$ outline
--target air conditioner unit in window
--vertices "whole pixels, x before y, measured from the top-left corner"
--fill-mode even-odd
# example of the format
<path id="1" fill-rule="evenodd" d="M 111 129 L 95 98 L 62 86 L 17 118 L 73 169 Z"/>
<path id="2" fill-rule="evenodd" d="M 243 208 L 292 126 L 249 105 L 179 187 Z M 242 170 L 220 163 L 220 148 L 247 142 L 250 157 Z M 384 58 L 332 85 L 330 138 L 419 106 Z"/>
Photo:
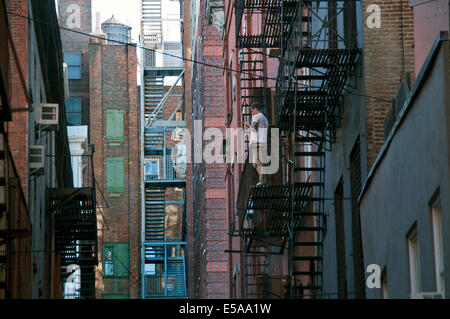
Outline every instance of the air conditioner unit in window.
<path id="1" fill-rule="evenodd" d="M 58 126 L 58 118 L 59 104 L 34 104 L 33 109 L 35 116 L 35 121 L 39 128 L 43 130 L 56 130 Z"/>
<path id="2" fill-rule="evenodd" d="M 175 141 L 182 141 L 184 137 L 185 133 L 184 129 L 183 129 L 178 128 L 174 130 L 172 135 L 172 139 Z"/>
<path id="3" fill-rule="evenodd" d="M 45 150 L 44 146 L 38 145 L 32 145 L 34 146 L 30 146 L 29 155 L 30 174 L 33 175 L 41 175 L 44 173 L 45 161 Z"/>
<path id="4" fill-rule="evenodd" d="M 444 294 L 440 292 L 421 292 L 413 295 L 411 299 L 444 299 Z"/>
<path id="5" fill-rule="evenodd" d="M 244 62 L 244 53 L 242 49 L 241 48 L 238 52 L 238 57 L 239 65 L 242 65 Z"/>

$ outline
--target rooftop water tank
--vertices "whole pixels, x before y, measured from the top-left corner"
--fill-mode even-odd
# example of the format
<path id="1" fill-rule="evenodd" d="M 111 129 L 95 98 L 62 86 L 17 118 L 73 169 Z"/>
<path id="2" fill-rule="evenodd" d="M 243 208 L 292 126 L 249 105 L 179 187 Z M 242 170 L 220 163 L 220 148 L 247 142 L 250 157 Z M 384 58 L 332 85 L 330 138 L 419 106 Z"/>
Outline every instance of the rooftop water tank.
<path id="1" fill-rule="evenodd" d="M 102 23 L 101 27 L 102 31 L 107 35 L 108 44 L 118 45 L 131 42 L 131 27 L 124 24 L 112 15 L 111 18 Z"/>

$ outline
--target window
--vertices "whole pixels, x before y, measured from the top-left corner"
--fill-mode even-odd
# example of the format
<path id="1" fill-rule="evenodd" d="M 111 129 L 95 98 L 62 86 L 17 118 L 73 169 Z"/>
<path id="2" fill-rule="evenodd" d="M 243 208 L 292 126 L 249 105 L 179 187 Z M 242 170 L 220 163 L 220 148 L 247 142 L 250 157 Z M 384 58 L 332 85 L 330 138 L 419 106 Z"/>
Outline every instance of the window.
<path id="1" fill-rule="evenodd" d="M 66 122 L 68 126 L 74 126 L 81 125 L 82 121 L 82 117 L 81 114 L 82 110 L 81 103 L 81 98 L 69 98 L 65 100 L 66 110 Z"/>
<path id="2" fill-rule="evenodd" d="M 345 47 L 348 48 L 355 48 L 356 46 L 356 23 L 356 3 L 352 1 L 349 1 L 344 3 L 344 35 Z"/>
<path id="3" fill-rule="evenodd" d="M 106 115 L 106 139 L 109 141 L 123 141 L 124 124 L 123 126 L 124 121 L 123 117 L 124 111 L 119 109 L 109 109 L 105 111 Z"/>
<path id="4" fill-rule="evenodd" d="M 389 299 L 388 290 L 387 273 L 386 269 L 383 270 L 381 277 L 381 289 L 382 299 Z"/>
<path id="5" fill-rule="evenodd" d="M 419 247 L 417 226 L 413 226 L 413 227 L 409 232 L 407 236 L 408 244 L 410 276 L 410 282 L 411 298 L 420 291 L 420 282 Z"/>
<path id="6" fill-rule="evenodd" d="M 146 160 L 145 163 L 145 181 L 147 181 L 157 179 L 159 178 L 159 160 L 157 159 L 153 159 L 151 160 Z"/>
<path id="7" fill-rule="evenodd" d="M 444 293 L 444 275 L 443 252 L 442 224 L 441 217 L 441 204 L 439 192 L 432 201 L 430 206 L 431 210 L 432 228 L 433 234 L 434 252 L 435 268 L 436 284 L 436 288 L 437 292 Z"/>
<path id="8" fill-rule="evenodd" d="M 360 215 L 358 203 L 358 197 L 361 190 L 361 168 L 360 145 L 359 137 L 355 143 L 350 155 L 350 171 L 351 193 L 352 220 L 353 254 L 354 284 L 356 298 L 365 298 L 365 271 L 364 267 L 362 243 L 361 226 Z"/>
<path id="9" fill-rule="evenodd" d="M 68 79 L 71 80 L 81 79 L 81 53 L 68 52 L 64 52 L 64 60 L 67 65 L 68 75 Z"/>
<path id="10" fill-rule="evenodd" d="M 335 207 L 335 216 L 336 238 L 337 267 L 338 285 L 338 298 L 347 298 L 347 282 L 346 273 L 345 238 L 344 220 L 343 191 L 343 182 L 342 177 L 335 191 L 334 203 Z"/>
<path id="11" fill-rule="evenodd" d="M 103 245 L 103 276 L 108 277 L 129 277 L 129 242 L 104 242 Z"/>
<path id="12" fill-rule="evenodd" d="M 106 192 L 124 192 L 124 158 L 116 157 L 118 158 L 109 158 L 105 159 L 106 171 Z"/>

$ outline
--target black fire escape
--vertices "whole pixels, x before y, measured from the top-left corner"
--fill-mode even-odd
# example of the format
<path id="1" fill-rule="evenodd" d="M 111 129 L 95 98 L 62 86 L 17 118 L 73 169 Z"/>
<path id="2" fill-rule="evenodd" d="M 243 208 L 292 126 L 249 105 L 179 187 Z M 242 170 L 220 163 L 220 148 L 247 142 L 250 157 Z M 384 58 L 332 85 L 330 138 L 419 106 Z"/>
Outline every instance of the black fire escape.
<path id="1" fill-rule="evenodd" d="M 72 164 L 80 168 L 79 179 L 72 188 L 48 188 L 47 193 L 47 211 L 54 227 L 54 247 L 60 258 L 62 288 L 64 299 L 95 299 L 95 268 L 98 263 L 97 234 L 96 197 L 93 164 L 93 154 L 89 155 L 71 156 Z"/>
<path id="2" fill-rule="evenodd" d="M 284 168 L 275 176 L 271 176 L 269 185 L 254 185 L 255 172 L 247 162 L 242 175 L 238 207 L 240 214 L 241 235 L 245 242 L 247 298 L 322 298 L 324 216 L 325 152 L 333 140 L 340 106 L 358 55 L 355 33 L 356 29 L 355 0 L 336 1 L 308 0 L 236 0 L 237 42 L 241 56 L 241 99 L 243 111 L 243 122 L 249 121 L 248 106 L 255 101 L 268 105 L 266 95 L 268 80 L 264 62 L 260 62 L 258 57 L 277 57 L 279 62 L 275 98 L 277 125 L 281 130 L 280 139 L 281 152 L 280 167 Z M 278 255 L 287 249 L 288 268 L 283 291 L 275 293 L 270 260 L 277 253 L 275 247 L 279 247 Z M 244 17 L 255 20 L 256 14 L 260 15 L 260 27 L 257 34 L 249 34 L 246 27 L 240 24 Z"/>

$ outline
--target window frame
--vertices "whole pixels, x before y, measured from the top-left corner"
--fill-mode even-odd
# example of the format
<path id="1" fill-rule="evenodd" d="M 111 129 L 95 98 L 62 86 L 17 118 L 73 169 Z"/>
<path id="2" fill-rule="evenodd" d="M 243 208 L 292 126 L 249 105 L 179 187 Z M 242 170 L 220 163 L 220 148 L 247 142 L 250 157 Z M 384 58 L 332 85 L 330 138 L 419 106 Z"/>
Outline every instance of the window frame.
<path id="1" fill-rule="evenodd" d="M 65 100 L 65 108 L 66 120 L 66 124 L 69 126 L 78 126 L 82 125 L 82 101 L 81 97 L 70 97 L 66 99 Z M 68 119 L 69 114 L 79 114 L 79 122 L 76 123 L 78 124 L 69 124 L 69 117 Z M 79 102 L 79 111 L 73 111 L 69 110 L 69 105 L 72 104 L 68 102 L 71 101 L 75 101 Z"/>
<path id="2" fill-rule="evenodd" d="M 160 159 L 156 158 L 151 158 L 149 159 L 145 159 L 144 162 L 144 177 L 145 181 L 149 181 L 162 179 L 161 178 L 161 169 L 160 165 L 161 163 Z M 156 167 L 157 175 L 155 175 L 147 174 L 147 167 L 148 163 L 157 163 L 157 169 Z M 151 179 L 147 179 L 147 176 L 156 176 L 156 178 Z"/>
<path id="3" fill-rule="evenodd" d="M 105 137 L 107 141 L 114 141 L 119 142 L 124 140 L 124 109 L 106 109 L 105 112 Z M 114 124 L 115 120 L 118 116 L 120 124 L 117 128 Z M 117 134 L 111 134 L 115 132 Z"/>
<path id="4" fill-rule="evenodd" d="M 67 68 L 68 80 L 81 80 L 82 76 L 82 71 L 81 67 L 82 65 L 82 61 L 81 52 L 64 52 L 64 61 L 67 65 Z M 78 58 L 79 62 L 77 63 L 72 63 L 74 62 L 69 63 L 70 59 L 66 58 L 68 57 L 70 56 L 74 57 L 75 56 Z M 75 77 L 72 73 L 72 76 L 70 70 L 78 70 L 78 72 L 76 76 Z"/>
<path id="5" fill-rule="evenodd" d="M 442 219 L 442 208 L 440 195 L 438 191 L 430 202 L 430 210 L 432 231 L 434 260 L 436 284 L 436 291 L 441 293 L 445 293 L 445 287 L 444 266 L 443 259 L 444 255 L 443 250 L 443 242 Z"/>
<path id="6" fill-rule="evenodd" d="M 125 191 L 125 159 L 122 157 L 110 157 L 105 159 L 105 171 L 106 175 L 105 188 L 107 192 L 112 193 L 121 193 Z M 120 170 L 122 174 L 121 175 L 121 181 L 120 185 L 109 185 L 110 179 L 109 175 L 113 173 L 111 172 L 110 172 L 108 167 L 113 163 L 117 163 L 121 165 Z M 119 169 L 116 165 L 112 171 L 117 172 L 118 168 Z"/>
<path id="7" fill-rule="evenodd" d="M 106 268 L 102 266 L 102 277 L 107 278 L 128 278 L 130 275 L 130 242 L 104 242 L 102 248 L 102 262 L 104 266 L 106 263 L 105 257 L 107 249 L 111 249 L 113 256 L 112 255 L 113 267 L 114 271 L 113 274 L 106 274 Z M 123 257 L 119 252 L 121 250 L 120 246 L 126 246 L 124 251 L 127 251 L 127 260 L 118 261 Z"/>
<path id="8" fill-rule="evenodd" d="M 420 258 L 419 243 L 419 239 L 417 225 L 415 224 L 408 233 L 407 238 L 408 255 L 409 263 L 410 285 L 410 297 L 414 298 L 416 294 L 420 293 L 421 288 L 420 275 Z"/>

